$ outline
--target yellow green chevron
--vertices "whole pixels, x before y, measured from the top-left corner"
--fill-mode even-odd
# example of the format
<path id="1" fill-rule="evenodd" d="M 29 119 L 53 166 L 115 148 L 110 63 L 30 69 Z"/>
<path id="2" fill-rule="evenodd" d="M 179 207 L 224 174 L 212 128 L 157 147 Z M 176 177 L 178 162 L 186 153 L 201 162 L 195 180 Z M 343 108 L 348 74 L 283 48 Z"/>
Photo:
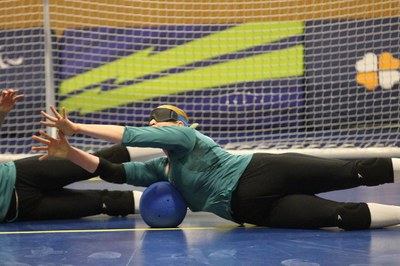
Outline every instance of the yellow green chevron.
<path id="1" fill-rule="evenodd" d="M 78 110 L 82 113 L 92 112 L 132 102 L 145 100 L 153 97 L 192 90 L 203 89 L 216 86 L 223 86 L 231 83 L 299 75 L 303 73 L 303 46 L 298 46 L 271 53 L 253 56 L 246 58 L 225 62 L 202 68 L 191 69 L 184 72 L 156 78 L 105 92 L 101 92 L 100 83 L 114 78 L 116 84 L 126 81 L 137 80 L 143 77 L 194 63 L 276 41 L 303 33 L 303 22 L 271 22 L 269 23 L 254 23 L 242 24 L 168 50 L 152 55 L 153 48 L 151 47 L 84 73 L 62 82 L 60 86 L 60 95 L 66 95 L 75 91 L 80 91 L 89 86 L 93 87 L 98 83 L 97 87 L 66 99 L 60 103 L 71 111 Z"/>
<path id="2" fill-rule="evenodd" d="M 203 68 L 198 68 L 188 71 L 155 79 L 149 80 L 102 93 L 100 87 L 86 91 L 76 96 L 68 98 L 60 103 L 65 107 L 70 111 L 78 111 L 82 114 L 88 113 L 137 101 L 142 101 L 151 98 L 166 95 L 207 88 L 236 83 L 270 79 L 303 75 L 303 46 L 299 45 L 287 49 L 222 63 Z"/>

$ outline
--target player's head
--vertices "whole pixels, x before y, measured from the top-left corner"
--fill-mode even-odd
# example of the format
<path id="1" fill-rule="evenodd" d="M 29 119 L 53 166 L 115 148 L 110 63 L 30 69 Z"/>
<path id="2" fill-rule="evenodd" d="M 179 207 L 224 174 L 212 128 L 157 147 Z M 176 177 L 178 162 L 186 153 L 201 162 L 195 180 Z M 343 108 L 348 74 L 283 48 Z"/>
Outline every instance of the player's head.
<path id="1" fill-rule="evenodd" d="M 162 123 L 166 125 L 175 123 L 179 125 L 185 126 L 189 126 L 189 118 L 185 112 L 181 109 L 175 106 L 171 105 L 161 105 L 156 108 L 151 112 L 149 122 L 150 125 L 154 125 L 160 123 Z"/>

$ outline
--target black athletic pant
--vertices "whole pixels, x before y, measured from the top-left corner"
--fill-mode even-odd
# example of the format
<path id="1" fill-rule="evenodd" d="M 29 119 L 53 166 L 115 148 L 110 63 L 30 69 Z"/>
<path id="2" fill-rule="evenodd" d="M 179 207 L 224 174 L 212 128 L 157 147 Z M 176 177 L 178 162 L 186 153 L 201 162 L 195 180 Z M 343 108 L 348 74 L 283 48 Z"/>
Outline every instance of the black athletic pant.
<path id="1" fill-rule="evenodd" d="M 127 206 L 128 204 L 133 205 L 132 192 L 100 190 L 88 190 L 66 189 L 64 187 L 75 182 L 89 179 L 97 175 L 88 172 L 82 168 L 67 160 L 58 158 L 51 158 L 41 161 L 37 160 L 39 156 L 34 156 L 15 161 L 17 175 L 15 188 L 18 196 L 18 220 L 68 219 L 82 217 L 104 213 L 104 207 L 103 203 L 107 202 L 113 210 L 110 209 L 107 214 L 114 215 L 127 215 L 135 206 Z M 125 162 L 130 160 L 129 154 L 126 148 L 121 146 L 115 146 L 98 151 L 95 155 L 117 163 Z M 122 206 L 111 206 L 114 205 L 124 205 Z"/>
<path id="2" fill-rule="evenodd" d="M 379 158 L 360 160 L 342 160 L 321 158 L 299 154 L 262 154 L 255 154 L 255 155 L 240 179 L 237 189 L 234 191 L 231 205 L 234 217 L 239 223 L 247 223 L 264 226 L 290 228 L 309 228 L 332 227 L 338 226 L 345 229 L 367 229 L 370 224 L 370 214 L 366 203 L 344 203 L 321 198 L 314 194 L 337 190 L 353 188 L 362 185 L 372 186 L 393 182 L 393 167 L 390 159 Z"/>

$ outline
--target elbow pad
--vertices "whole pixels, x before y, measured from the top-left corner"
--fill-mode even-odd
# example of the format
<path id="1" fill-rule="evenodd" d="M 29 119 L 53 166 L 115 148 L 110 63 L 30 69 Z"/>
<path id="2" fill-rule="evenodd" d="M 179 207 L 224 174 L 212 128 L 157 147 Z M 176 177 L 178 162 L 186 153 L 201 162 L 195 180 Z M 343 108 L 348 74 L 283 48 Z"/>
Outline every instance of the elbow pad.
<path id="1" fill-rule="evenodd" d="M 108 161 L 102 158 L 100 158 L 99 166 L 98 167 L 95 172 L 102 180 L 113 183 L 121 184 L 126 183 L 126 173 L 124 168 L 122 164 L 115 164 Z"/>

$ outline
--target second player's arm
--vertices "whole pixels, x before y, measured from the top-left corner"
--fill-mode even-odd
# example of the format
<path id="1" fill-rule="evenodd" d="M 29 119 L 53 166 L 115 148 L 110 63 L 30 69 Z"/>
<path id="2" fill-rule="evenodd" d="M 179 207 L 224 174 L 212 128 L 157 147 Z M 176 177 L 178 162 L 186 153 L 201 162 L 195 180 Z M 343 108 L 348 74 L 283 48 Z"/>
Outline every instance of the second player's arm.
<path id="1" fill-rule="evenodd" d="M 71 146 L 68 153 L 67 158 L 68 159 L 72 162 L 81 167 L 87 171 L 91 173 L 94 173 L 98 167 L 100 162 L 99 157 L 83 151 L 77 148 Z"/>
<path id="2" fill-rule="evenodd" d="M 76 126 L 75 134 L 82 134 L 90 136 L 96 138 L 112 142 L 117 144 L 121 144 L 124 132 L 125 127 L 121 126 L 109 125 L 84 124 L 75 124 Z"/>
<path id="3" fill-rule="evenodd" d="M 82 134 L 90 136 L 96 138 L 101 139 L 115 143 L 120 144 L 122 141 L 124 130 L 123 126 L 110 125 L 90 124 L 81 124 L 75 123 L 68 119 L 68 117 L 65 108 L 62 108 L 62 114 L 59 113 L 54 106 L 50 106 L 50 110 L 53 112 L 53 116 L 43 111 L 40 113 L 49 121 L 40 121 L 40 124 L 50 127 L 54 127 L 61 131 L 64 135 L 68 136 L 76 134 Z"/>
<path id="4" fill-rule="evenodd" d="M 38 160 L 44 160 L 49 157 L 58 157 L 67 159 L 81 167 L 87 171 L 93 173 L 95 172 L 98 166 L 100 161 L 99 157 L 86 152 L 79 149 L 70 145 L 67 140 L 64 134 L 59 131 L 59 139 L 57 139 L 52 137 L 42 130 L 40 132 L 40 136 L 32 135 L 32 139 L 44 145 L 42 146 L 33 146 L 31 150 L 45 152 L 47 153 L 43 155 Z"/>

